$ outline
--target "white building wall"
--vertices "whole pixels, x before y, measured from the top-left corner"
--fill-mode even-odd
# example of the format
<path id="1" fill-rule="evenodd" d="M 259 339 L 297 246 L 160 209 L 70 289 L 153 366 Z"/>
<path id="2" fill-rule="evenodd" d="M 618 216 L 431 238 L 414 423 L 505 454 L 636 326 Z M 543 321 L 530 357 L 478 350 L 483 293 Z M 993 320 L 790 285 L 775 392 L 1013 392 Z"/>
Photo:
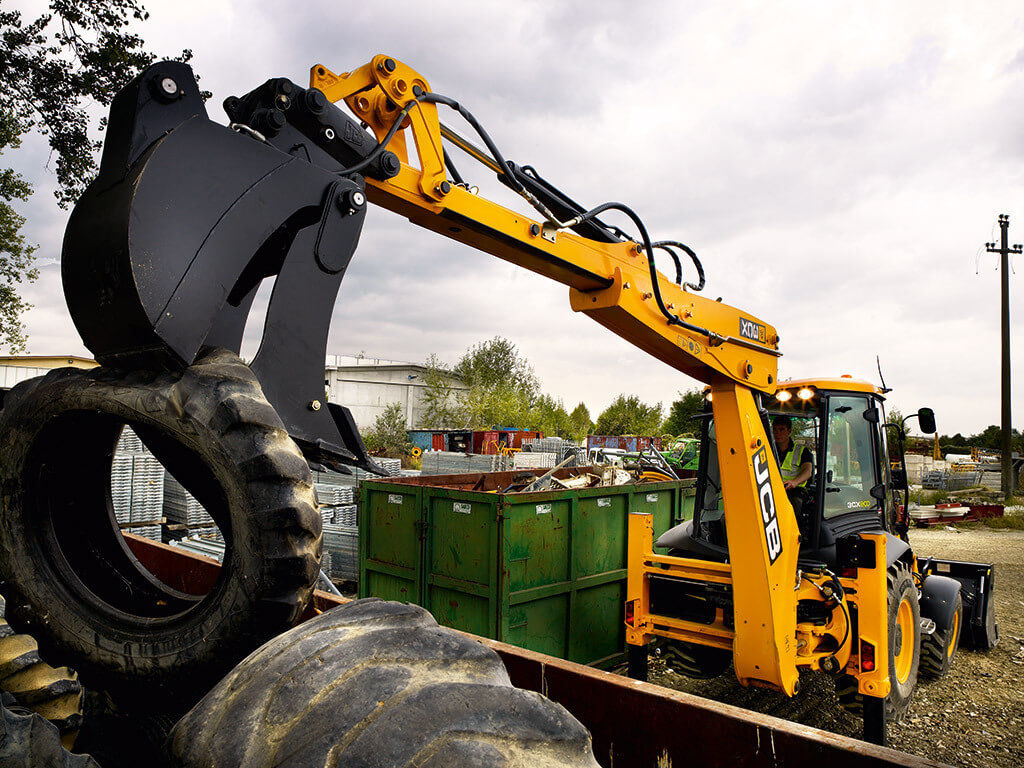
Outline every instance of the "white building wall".
<path id="1" fill-rule="evenodd" d="M 333 369 L 329 366 L 324 374 L 329 400 L 349 408 L 360 431 L 369 429 L 388 406 L 394 403 L 400 403 L 406 418 L 407 428 L 418 427 L 424 410 L 423 393 L 426 387 L 423 381 L 425 370 L 421 366 L 409 365 L 367 365 L 360 360 L 360 364 Z M 459 382 L 455 389 L 465 389 Z"/>
<path id="2" fill-rule="evenodd" d="M 22 381 L 39 376 L 43 376 L 53 369 L 45 367 L 33 367 L 11 366 L 0 366 L 0 387 L 9 388 Z"/>

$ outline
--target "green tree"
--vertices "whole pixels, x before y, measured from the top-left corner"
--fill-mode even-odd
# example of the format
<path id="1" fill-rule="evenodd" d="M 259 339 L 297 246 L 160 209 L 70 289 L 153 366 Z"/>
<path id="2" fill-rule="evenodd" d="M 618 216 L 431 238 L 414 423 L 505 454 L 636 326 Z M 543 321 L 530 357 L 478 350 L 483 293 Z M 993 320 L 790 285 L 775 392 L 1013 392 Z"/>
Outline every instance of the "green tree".
<path id="1" fill-rule="evenodd" d="M 591 419 L 589 411 L 583 402 L 580 402 L 572 412 L 569 417 L 570 423 L 570 437 L 577 442 L 582 442 L 591 431 L 594 425 Z"/>
<path id="2" fill-rule="evenodd" d="M 22 136 L 34 130 L 46 137 L 53 154 L 58 185 L 55 195 L 62 209 L 77 199 L 96 172 L 96 154 L 102 143 L 90 135 L 88 105 L 108 106 L 116 91 L 156 58 L 145 50 L 142 38 L 128 30 L 129 25 L 149 17 L 138 0 L 52 0 L 47 13 L 27 22 L 18 10 L 0 11 L 0 152 L 18 147 Z M 0 169 L 0 342 L 17 352 L 25 348 L 24 328 L 20 318 L 28 306 L 21 298 L 18 287 L 37 278 L 33 264 L 35 247 L 27 244 L 21 230 L 25 220 L 9 204 L 14 200 L 26 200 L 33 188 L 10 169 Z M 184 62 L 192 57 L 186 49 L 178 58 Z"/>
<path id="3" fill-rule="evenodd" d="M 412 447 L 406 429 L 406 421 L 402 404 L 396 402 L 388 405 L 376 419 L 372 427 L 364 436 L 364 442 L 367 448 L 371 453 L 391 458 L 401 458 L 409 453 Z"/>
<path id="4" fill-rule="evenodd" d="M 500 383 L 490 386 L 479 384 L 471 385 L 460 397 L 461 411 L 464 415 L 464 425 L 470 429 L 485 429 L 495 426 L 523 426 L 529 424 L 533 399 L 523 390 L 510 383 Z"/>
<path id="5" fill-rule="evenodd" d="M 895 446 L 897 443 L 898 435 L 903 435 L 904 441 L 909 435 L 909 429 L 904 422 L 904 418 L 899 410 L 893 409 L 888 412 L 886 419 L 886 424 L 893 425 L 888 431 L 888 436 Z"/>
<path id="6" fill-rule="evenodd" d="M 422 392 L 423 409 L 418 426 L 424 428 L 449 428 L 463 425 L 465 421 L 464 407 L 459 399 L 452 373 L 435 354 L 430 354 L 425 363 L 426 370 L 423 375 L 424 388 Z"/>
<path id="7" fill-rule="evenodd" d="M 651 405 L 645 404 L 635 395 L 627 396 L 621 393 L 613 403 L 601 413 L 595 426 L 595 433 L 599 435 L 655 435 L 662 423 L 662 403 Z"/>
<path id="8" fill-rule="evenodd" d="M 562 402 L 549 395 L 543 394 L 536 399 L 530 412 L 529 424 L 533 429 L 541 432 L 546 436 L 572 437 L 571 419 Z"/>
<path id="9" fill-rule="evenodd" d="M 11 169 L 0 169 L 0 345 L 6 346 L 12 354 L 26 350 L 26 340 L 21 315 L 31 307 L 21 297 L 19 287 L 36 279 L 39 273 L 33 267 L 35 247 L 27 243 L 21 229 L 26 219 L 15 211 L 11 203 L 16 200 L 25 201 L 31 193 L 31 186 Z M 7 148 L 17 148 L 20 144 L 16 122 L 9 112 L 0 110 L 0 154 Z"/>
<path id="10" fill-rule="evenodd" d="M 703 411 L 705 401 L 703 394 L 698 390 L 694 389 L 679 393 L 680 397 L 670 405 L 668 416 L 661 427 L 661 432 L 675 436 L 683 434 L 694 434 L 698 426 L 693 418 Z"/>
<path id="11" fill-rule="evenodd" d="M 478 386 L 492 388 L 504 385 L 523 392 L 527 399 L 531 399 L 538 394 L 539 382 L 530 364 L 519 353 L 515 345 L 510 341 L 501 337 L 496 337 L 490 340 L 473 345 L 460 359 L 452 371 L 471 388 Z"/>

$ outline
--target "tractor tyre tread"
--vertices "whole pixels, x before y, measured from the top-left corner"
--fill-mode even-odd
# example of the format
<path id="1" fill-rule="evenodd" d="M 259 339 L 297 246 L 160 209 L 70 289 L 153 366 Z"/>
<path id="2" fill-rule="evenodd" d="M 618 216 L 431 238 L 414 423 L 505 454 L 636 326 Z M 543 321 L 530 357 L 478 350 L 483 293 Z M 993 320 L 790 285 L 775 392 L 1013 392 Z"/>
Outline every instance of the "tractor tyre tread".
<path id="1" fill-rule="evenodd" d="M 921 659 L 919 667 L 919 674 L 923 679 L 936 680 L 946 675 L 949 671 L 955 657 L 962 623 L 962 599 L 958 594 L 955 605 L 955 612 L 959 619 L 954 630 L 952 627 L 944 631 L 936 629 L 932 634 L 922 636 L 921 647 Z M 949 652 L 952 645 L 953 653 Z"/>
<path id="2" fill-rule="evenodd" d="M 497 653 L 471 638 L 439 625 L 428 612 L 417 606 L 368 598 L 339 606 L 266 643 L 236 667 L 172 729 L 168 743 L 175 767 L 184 768 L 214 765 L 225 768 L 357 766 L 455 768 L 523 768 L 527 767 L 596 768 L 588 731 L 561 706 L 536 693 L 514 688 Z"/>
<path id="3" fill-rule="evenodd" d="M 41 659 L 37 643 L 31 636 L 16 633 L 5 619 L 5 601 L 0 596 L 0 689 L 9 694 L 17 704 L 40 715 L 57 727 L 64 746 L 71 749 L 82 723 L 83 689 L 76 673 L 67 667 L 54 668 Z"/>
<path id="4" fill-rule="evenodd" d="M 192 704 L 234 664 L 261 643 L 296 624 L 309 600 L 318 574 L 322 540 L 309 467 L 275 410 L 264 396 L 257 377 L 234 352 L 206 347 L 191 366 L 171 372 L 59 369 L 15 386 L 5 399 L 0 426 L 8 445 L 0 458 L 0 477 L 5 485 L 0 520 L 0 575 L 8 585 L 12 623 L 29 625 L 45 651 L 58 650 L 72 659 L 84 679 L 143 692 L 154 682 L 167 682 L 166 695 L 174 697 L 183 677 L 194 681 L 182 698 L 182 711 Z M 129 423 L 166 468 L 181 461 L 188 477 L 207 472 L 206 486 L 219 500 L 210 510 L 229 545 L 223 573 L 207 599 L 165 623 L 126 622 L 96 601 L 82 600 L 76 586 L 60 580 L 56 557 L 41 563 L 32 539 L 29 479 L 40 460 L 32 457 L 47 422 L 84 415 L 106 423 Z M 104 480 L 107 497 L 91 486 L 92 522 L 114 525 L 109 506 L 109 480 Z M 113 450 L 104 444 L 82 443 L 94 452 Z M 130 578 L 151 578 L 130 567 Z"/>
<path id="5" fill-rule="evenodd" d="M 15 712 L 3 705 L 0 709 L 0 768 L 99 768 L 98 764 L 88 755 L 71 754 L 62 746 L 61 735 L 56 726 L 34 712 Z"/>
<path id="6" fill-rule="evenodd" d="M 709 647 L 682 641 L 666 640 L 662 647 L 662 653 L 667 668 L 692 679 L 711 679 L 726 673 L 732 660 L 732 653 L 723 649 Z"/>

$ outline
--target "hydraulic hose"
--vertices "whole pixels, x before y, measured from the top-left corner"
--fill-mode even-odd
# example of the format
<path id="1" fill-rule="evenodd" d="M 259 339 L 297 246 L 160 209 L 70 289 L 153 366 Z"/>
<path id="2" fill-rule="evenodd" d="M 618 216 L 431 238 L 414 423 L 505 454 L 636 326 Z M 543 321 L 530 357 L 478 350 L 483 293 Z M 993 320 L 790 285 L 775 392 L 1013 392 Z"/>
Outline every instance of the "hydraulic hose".
<path id="1" fill-rule="evenodd" d="M 672 254 L 674 260 L 677 268 L 677 276 L 676 283 L 690 288 L 695 291 L 701 291 L 705 285 L 705 274 L 701 263 L 695 252 L 688 246 L 680 242 L 671 240 L 663 240 L 652 244 L 652 248 L 660 248 L 665 250 Z M 699 284 L 688 283 L 682 284 L 682 274 L 681 265 L 677 255 L 674 253 L 673 248 L 679 248 L 689 255 L 698 273 L 699 279 Z"/>

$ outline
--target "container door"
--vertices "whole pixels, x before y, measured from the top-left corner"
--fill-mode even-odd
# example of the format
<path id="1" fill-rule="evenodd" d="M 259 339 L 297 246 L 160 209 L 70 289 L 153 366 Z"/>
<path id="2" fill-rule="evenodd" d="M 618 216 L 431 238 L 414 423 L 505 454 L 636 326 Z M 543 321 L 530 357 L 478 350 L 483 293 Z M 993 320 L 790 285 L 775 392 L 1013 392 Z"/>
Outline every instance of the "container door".
<path id="1" fill-rule="evenodd" d="M 506 507 L 503 525 L 503 611 L 500 640 L 536 651 L 563 658 L 567 656 L 570 613 L 570 525 L 574 491 L 560 491 L 548 494 L 525 494 L 511 497 Z"/>
<path id="2" fill-rule="evenodd" d="M 422 491 L 419 487 L 378 481 L 363 481 L 360 492 L 359 524 L 360 536 L 360 563 L 359 596 L 422 604 L 421 574 L 422 548 L 420 517 L 420 502 Z"/>
<path id="3" fill-rule="evenodd" d="M 424 605 L 442 625 L 490 638 L 497 637 L 498 560 L 498 496 L 469 493 L 443 489 L 425 489 L 423 502 L 426 511 L 424 578 Z"/>
<path id="4" fill-rule="evenodd" d="M 432 435 L 431 448 L 435 451 L 445 451 L 445 435 L 442 433 L 436 433 Z"/>
<path id="5" fill-rule="evenodd" d="M 627 524 L 632 486 L 603 489 L 597 496 L 591 492 L 581 493 L 574 513 L 572 531 L 572 580 L 574 587 L 571 600 L 571 618 L 569 626 L 569 660 L 591 664 L 609 664 L 620 660 L 625 649 L 625 631 L 623 613 L 626 595 L 627 561 Z"/>

